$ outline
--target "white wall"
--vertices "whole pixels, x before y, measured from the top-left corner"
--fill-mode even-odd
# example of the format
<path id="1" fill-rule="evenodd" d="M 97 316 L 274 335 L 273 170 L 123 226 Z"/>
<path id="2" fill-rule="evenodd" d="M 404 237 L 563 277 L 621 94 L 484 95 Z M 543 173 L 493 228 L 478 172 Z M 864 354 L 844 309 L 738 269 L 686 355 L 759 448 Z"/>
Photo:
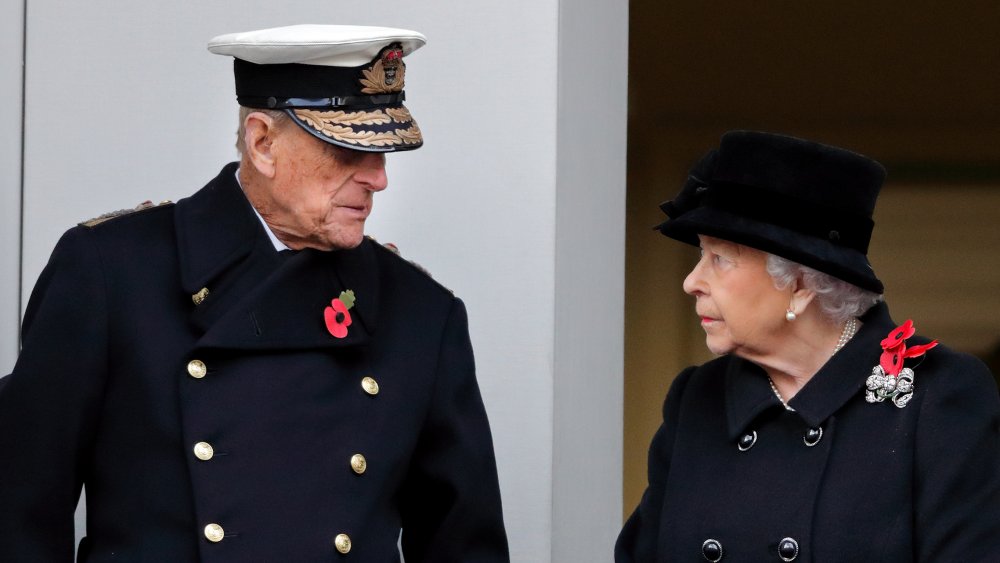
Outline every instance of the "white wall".
<path id="1" fill-rule="evenodd" d="M 23 6 L 21 0 L 4 0 L 3 5 L 4 18 L 0 18 L 0 100 L 5 100 L 0 106 L 0 378 L 11 371 L 17 355 L 19 315 L 18 301 L 19 285 L 20 241 L 22 104 Z"/>
<path id="2" fill-rule="evenodd" d="M 427 34 L 430 43 L 408 59 L 407 102 L 427 138 L 424 149 L 389 157 L 390 188 L 379 196 L 368 231 L 382 241 L 392 241 L 467 302 L 481 385 L 494 433 L 513 561 L 571 563 L 609 560 L 621 513 L 621 381 L 627 2 L 596 0 L 580 7 L 556 0 L 382 2 L 290 0 L 278 4 L 251 0 L 239 7 L 186 3 L 28 0 L 24 284 L 30 289 L 61 232 L 81 220 L 147 200 L 177 199 L 195 191 L 236 155 L 232 147 L 236 113 L 229 59 L 208 54 L 203 45 L 215 34 L 297 23 L 345 23 L 409 27 Z"/>

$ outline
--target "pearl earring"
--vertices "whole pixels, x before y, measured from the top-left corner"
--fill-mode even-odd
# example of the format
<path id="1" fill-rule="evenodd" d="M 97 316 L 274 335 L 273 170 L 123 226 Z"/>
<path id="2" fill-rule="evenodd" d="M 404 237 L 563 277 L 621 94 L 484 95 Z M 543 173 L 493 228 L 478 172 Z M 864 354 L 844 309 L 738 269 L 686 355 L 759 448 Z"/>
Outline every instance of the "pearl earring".
<path id="1" fill-rule="evenodd" d="M 794 321 L 797 317 L 797 316 L 791 309 L 787 310 L 785 316 L 786 320 L 790 322 Z"/>

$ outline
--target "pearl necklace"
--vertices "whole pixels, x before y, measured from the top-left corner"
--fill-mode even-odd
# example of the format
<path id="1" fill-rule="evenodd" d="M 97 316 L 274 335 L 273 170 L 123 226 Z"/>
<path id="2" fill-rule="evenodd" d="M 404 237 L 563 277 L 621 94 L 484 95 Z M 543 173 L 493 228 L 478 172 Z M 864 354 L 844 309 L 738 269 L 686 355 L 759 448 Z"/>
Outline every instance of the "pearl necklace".
<path id="1" fill-rule="evenodd" d="M 768 381 L 772 391 L 779 401 L 787 411 L 795 412 L 795 409 L 789 406 L 783 398 L 777 389 L 772 379 L 768 375 Z"/>
<path id="2" fill-rule="evenodd" d="M 852 317 L 846 322 L 839 339 L 831 355 L 831 357 L 841 350 L 851 339 L 856 334 L 858 326 L 858 322 L 856 318 Z M 795 412 L 795 410 L 788 405 L 779 392 L 770 376 L 768 376 L 768 381 L 772 391 L 787 411 Z"/>
<path id="3" fill-rule="evenodd" d="M 856 334 L 858 326 L 857 318 L 853 317 L 848 320 L 836 345 L 831 356 L 834 355 L 843 348 L 852 337 Z"/>

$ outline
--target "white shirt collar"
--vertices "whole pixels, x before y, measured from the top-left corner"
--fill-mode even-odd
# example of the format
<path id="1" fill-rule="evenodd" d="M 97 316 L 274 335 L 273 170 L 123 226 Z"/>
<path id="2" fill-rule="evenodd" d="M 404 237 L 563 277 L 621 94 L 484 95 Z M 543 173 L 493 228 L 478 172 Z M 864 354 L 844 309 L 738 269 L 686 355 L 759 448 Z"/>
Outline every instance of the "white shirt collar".
<path id="1" fill-rule="evenodd" d="M 268 236 L 276 251 L 290 250 L 290 248 L 278 239 L 267 223 L 256 209 L 251 202 L 251 207 L 259 221 L 263 226 Z M 237 182 L 242 191 L 242 185 L 239 179 L 239 169 L 238 167 L 235 173 Z"/>

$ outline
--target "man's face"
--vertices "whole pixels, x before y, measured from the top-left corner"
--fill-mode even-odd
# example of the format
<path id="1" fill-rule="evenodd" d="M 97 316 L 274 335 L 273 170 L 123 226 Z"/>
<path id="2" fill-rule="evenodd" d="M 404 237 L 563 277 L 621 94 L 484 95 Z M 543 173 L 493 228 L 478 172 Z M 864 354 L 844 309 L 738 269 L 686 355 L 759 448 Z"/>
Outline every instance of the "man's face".
<path id="1" fill-rule="evenodd" d="M 325 250 L 354 248 L 363 240 L 365 222 L 372 209 L 374 193 L 387 188 L 384 153 L 371 153 L 341 148 L 322 141 L 307 133 L 292 122 L 281 125 L 273 141 L 275 169 L 270 188 L 255 205 L 280 240 L 293 249 L 310 248 Z"/>

